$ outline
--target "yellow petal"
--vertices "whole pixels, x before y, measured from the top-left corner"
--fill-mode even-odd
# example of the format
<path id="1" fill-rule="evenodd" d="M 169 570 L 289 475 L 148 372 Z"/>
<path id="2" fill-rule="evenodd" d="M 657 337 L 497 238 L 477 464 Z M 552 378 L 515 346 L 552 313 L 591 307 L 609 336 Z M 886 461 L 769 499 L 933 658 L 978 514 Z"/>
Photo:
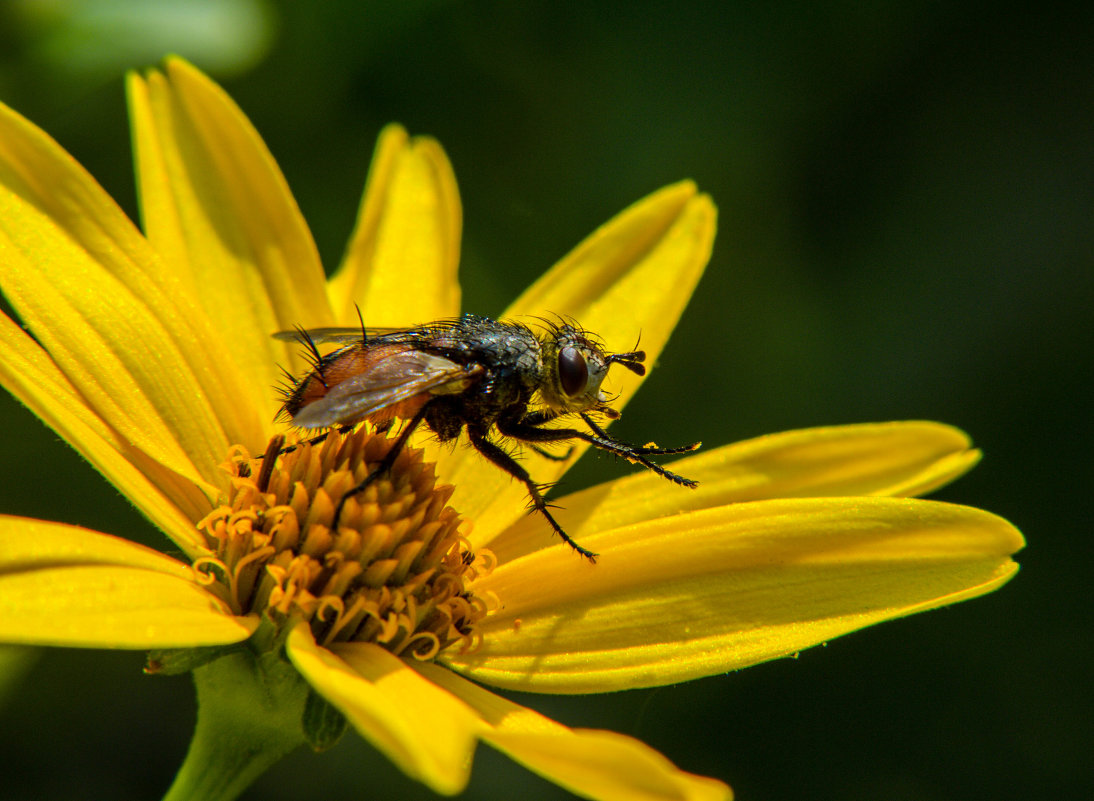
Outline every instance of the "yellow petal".
<path id="1" fill-rule="evenodd" d="M 460 314 L 460 288 L 457 280 L 462 214 L 458 191 L 451 165 L 439 144 L 429 137 L 410 138 L 400 125 L 388 125 L 379 137 L 354 233 L 342 264 L 330 281 L 330 293 L 337 321 L 345 326 L 357 323 L 355 304 L 360 307 L 366 326 L 409 326 Z"/>
<path id="2" fill-rule="evenodd" d="M 239 642 L 250 636 L 258 620 L 234 617 L 217 599 L 196 583 L 189 567 L 163 555 L 121 539 L 77 527 L 18 518 L 1 517 L 0 530 L 0 642 L 61 646 L 138 649 L 188 647 Z"/>
<path id="3" fill-rule="evenodd" d="M 609 731 L 570 729 L 531 710 L 504 699 L 433 664 L 414 665 L 424 676 L 463 700 L 478 712 L 491 727 L 482 737 L 487 742 L 536 773 L 582 797 L 604 801 L 724 801 L 732 797 L 729 788 L 721 782 L 681 771 L 661 754 L 637 740 Z"/>
<path id="4" fill-rule="evenodd" d="M 120 538 L 76 526 L 27 518 L 0 515 L 0 571 L 7 573 L 30 569 L 42 569 L 59 566 L 110 565 L 157 571 L 178 578 L 193 578 L 190 566 L 159 552 Z"/>
<path id="5" fill-rule="evenodd" d="M 653 364 L 672 331 L 706 266 L 713 242 L 716 213 L 709 196 L 700 193 L 690 180 L 667 186 L 632 205 L 599 228 L 531 286 L 506 311 L 505 316 L 556 314 L 570 315 L 605 340 L 609 348 L 622 351 L 630 347 L 641 333 L 643 350 L 647 351 L 647 364 Z"/>
<path id="6" fill-rule="evenodd" d="M 160 462 L 198 481 L 221 481 L 216 465 L 223 460 L 228 442 L 226 431 L 247 433 L 257 422 L 253 409 L 225 402 L 238 378 L 217 359 L 217 344 L 204 326 L 204 316 L 121 211 L 85 171 L 49 137 L 6 107 L 0 107 L 0 249 L 0 287 L 20 316 L 88 404 L 124 438 Z"/>
<path id="7" fill-rule="evenodd" d="M 153 522 L 190 555 L 194 555 L 202 545 L 201 538 L 192 521 L 199 519 L 209 511 L 209 502 L 192 480 L 157 462 L 120 437 L 85 405 L 84 401 L 36 343 L 5 316 L 0 315 L 0 383 L 80 453 Z"/>
<path id="8" fill-rule="evenodd" d="M 580 693 L 659 685 L 715 674 L 787 655 L 869 625 L 981 595 L 1003 585 L 1018 568 L 1008 557 L 1024 545 L 1020 534 L 1007 521 L 977 509 L 922 500 L 890 498 L 823 498 L 761 501 L 731 505 L 628 526 L 583 539 L 583 544 L 602 554 L 595 567 L 579 559 L 562 544 L 500 566 L 474 586 L 475 593 L 493 592 L 501 607 L 478 626 L 483 645 L 472 654 L 445 656 L 445 662 L 472 678 L 500 686 L 531 691 Z"/>
<path id="9" fill-rule="evenodd" d="M 398 658 L 377 646 L 365 643 L 344 644 L 334 653 L 316 645 L 306 625 L 300 624 L 293 630 L 287 643 L 287 653 L 295 666 L 317 692 L 342 712 L 362 735 L 400 767 L 406 774 L 426 784 L 439 793 L 456 794 L 466 786 L 476 739 L 481 725 L 477 716 L 461 702 L 412 671 Z"/>
<path id="10" fill-rule="evenodd" d="M 566 314 L 603 339 L 610 351 L 630 350 L 641 337 L 640 348 L 647 353 L 646 368 L 653 367 L 709 260 L 715 232 L 716 211 L 708 195 L 698 193 L 694 183 L 687 181 L 666 187 L 641 200 L 598 229 L 524 293 L 506 312 L 504 316 Z M 467 449 L 459 449 L 440 465 L 441 478 L 457 487 L 452 503 L 476 523 L 475 541 L 500 531 L 526 512 L 526 501 L 523 487 Z M 587 447 L 579 442 L 566 462 L 552 462 L 529 451 L 523 457 L 537 482 L 554 482 Z M 620 410 L 641 383 L 641 378 L 617 366 L 610 374 L 605 388 L 619 397 L 611 405 Z"/>
<path id="11" fill-rule="evenodd" d="M 170 58 L 162 72 L 152 72 L 145 78 L 130 74 L 128 87 L 135 142 L 143 221 L 149 239 L 171 264 L 218 330 L 223 344 L 221 356 L 243 373 L 241 400 L 260 412 L 267 425 L 275 410 L 275 396 L 269 389 L 278 377 L 276 365 L 288 361 L 286 345 L 271 338 L 272 333 L 299 325 L 313 327 L 332 323 L 325 291 L 325 278 L 312 237 L 279 169 L 256 131 L 233 101 L 209 79 L 182 59 Z"/>
<path id="12" fill-rule="evenodd" d="M 673 471 L 699 482 L 694 491 L 678 487 L 649 471 L 642 471 L 559 499 L 555 516 L 567 532 L 579 542 L 592 533 L 674 514 L 752 500 L 799 497 L 879 495 L 900 496 L 923 492 L 941 486 L 971 468 L 981 457 L 962 431 L 939 423 L 914 421 L 815 428 L 780 433 L 744 441 L 668 463 Z M 509 561 L 536 548 L 554 545 L 550 530 L 536 517 L 524 517 L 489 545 L 501 561 Z"/>

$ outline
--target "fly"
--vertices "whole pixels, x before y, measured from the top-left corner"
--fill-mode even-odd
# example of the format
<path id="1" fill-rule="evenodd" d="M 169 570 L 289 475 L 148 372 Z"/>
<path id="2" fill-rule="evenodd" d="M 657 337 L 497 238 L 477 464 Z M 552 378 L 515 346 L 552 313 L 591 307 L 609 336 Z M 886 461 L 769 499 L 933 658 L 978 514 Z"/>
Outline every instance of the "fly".
<path id="1" fill-rule="evenodd" d="M 465 430 L 471 445 L 486 459 L 525 485 L 532 507 L 573 550 L 594 562 L 596 555 L 575 542 L 552 516 L 541 487 L 503 444 L 506 439 L 522 442 L 549 459 L 562 460 L 568 457 L 544 450 L 544 446 L 578 440 L 642 466 L 675 483 L 694 489 L 697 484 L 658 465 L 648 457 L 685 453 L 697 449 L 700 443 L 674 448 L 632 445 L 610 436 L 592 415 L 613 419 L 619 416 L 601 386 L 611 364 L 618 364 L 640 376 L 645 374 L 645 352 L 608 353 L 594 336 L 570 322 L 547 323 L 540 333 L 525 325 L 467 314 L 457 319 L 440 321 L 405 329 L 328 328 L 275 333 L 276 338 L 299 340 L 307 349 L 312 369 L 285 391 L 281 413 L 301 429 L 348 428 L 367 420 L 382 431 L 398 420 L 407 420 L 381 464 L 338 502 L 333 520 L 336 526 L 346 499 L 360 492 L 390 468 L 412 434 L 423 422 L 442 442 L 452 440 Z M 589 428 L 549 427 L 554 420 L 576 416 Z M 322 356 L 319 343 L 342 344 L 340 348 Z"/>

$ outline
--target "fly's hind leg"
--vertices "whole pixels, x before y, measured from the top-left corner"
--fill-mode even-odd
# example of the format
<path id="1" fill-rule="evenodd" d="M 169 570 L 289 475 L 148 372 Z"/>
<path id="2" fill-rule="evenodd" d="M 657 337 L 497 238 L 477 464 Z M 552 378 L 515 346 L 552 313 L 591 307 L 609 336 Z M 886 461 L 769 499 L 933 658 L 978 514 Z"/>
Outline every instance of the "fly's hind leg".
<path id="1" fill-rule="evenodd" d="M 332 432 L 336 431 L 340 434 L 345 434 L 353 430 L 356 424 L 344 425 L 332 428 L 319 435 L 279 448 L 273 456 L 280 456 L 292 452 L 304 445 L 315 445 L 324 441 L 329 437 Z M 267 454 L 260 458 L 270 458 Z"/>
<path id="2" fill-rule="evenodd" d="M 357 423 L 334 427 L 319 435 L 280 448 L 275 455 L 278 456 L 290 453 L 297 449 L 303 445 L 316 445 L 326 440 L 333 431 L 343 435 L 349 433 L 359 424 Z M 393 420 L 387 420 L 379 423 L 373 424 L 375 432 L 381 434 L 386 434 L 393 424 Z M 258 458 L 267 458 L 264 456 Z"/>
<path id="3" fill-rule="evenodd" d="M 549 505 L 543 495 L 541 488 L 531 477 L 525 468 L 503 449 L 486 438 L 484 434 L 469 429 L 468 434 L 473 447 L 487 459 L 504 471 L 524 484 L 529 495 L 533 509 L 543 515 L 555 532 L 565 542 L 581 555 L 595 563 L 597 554 L 581 546 L 566 533 L 549 511 Z"/>
<path id="4" fill-rule="evenodd" d="M 429 404 L 427 403 L 409 420 L 378 465 L 357 485 L 346 492 L 337 503 L 331 526 L 332 530 L 336 530 L 344 507 L 348 499 L 362 492 L 375 481 L 391 469 L 398 456 L 405 446 L 411 435 L 424 418 Z"/>
<path id="5" fill-rule="evenodd" d="M 341 434 L 347 433 L 353 429 L 354 425 L 344 425 L 336 429 L 331 429 L 317 436 L 286 446 L 284 445 L 285 435 L 278 435 L 270 440 L 266 452 L 255 459 L 263 464 L 257 479 L 257 485 L 262 493 L 267 490 L 268 482 L 276 463 L 277 458 L 285 454 L 293 452 L 303 445 L 314 445 L 324 441 L 336 430 Z"/>

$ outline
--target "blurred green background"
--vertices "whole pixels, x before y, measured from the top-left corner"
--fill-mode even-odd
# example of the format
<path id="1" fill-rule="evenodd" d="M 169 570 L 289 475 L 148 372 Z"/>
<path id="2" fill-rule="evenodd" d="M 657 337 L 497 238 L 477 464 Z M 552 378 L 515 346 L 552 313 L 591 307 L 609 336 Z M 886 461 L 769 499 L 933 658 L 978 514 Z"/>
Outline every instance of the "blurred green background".
<path id="1" fill-rule="evenodd" d="M 121 73 L 177 51 L 221 82 L 256 124 L 285 172 L 329 266 L 337 261 L 350 230 L 375 136 L 388 120 L 440 139 L 455 165 L 465 209 L 462 277 L 466 309 L 492 315 L 593 228 L 639 197 L 668 182 L 690 176 L 718 202 L 721 229 L 709 271 L 655 372 L 617 430 L 630 438 L 715 445 L 776 430 L 836 423 L 914 418 L 943 420 L 966 429 L 986 454 L 981 467 L 936 497 L 982 507 L 1010 518 L 1030 539 L 1019 577 L 994 596 L 854 634 L 790 660 L 677 686 L 598 697 L 516 697 L 569 725 L 614 729 L 644 739 L 685 769 L 728 780 L 741 799 L 870 799 L 1077 798 L 1094 796 L 1090 581 L 1091 385 L 1094 340 L 1094 8 L 1090 4 L 941 2 L 790 4 L 269 1 L 27 2 L 0 5 L 0 98 L 55 135 L 132 214 L 136 213 Z M 141 654 L 53 650 L 28 658 L 24 679 L 0 692 L 0 793 L 7 799 L 156 799 L 165 789 L 186 748 L 194 713 L 189 679 L 143 677 Z M 79 523 L 163 546 L 163 540 L 48 430 L 7 397 L 0 398 L 0 511 Z M 298 753 L 271 770 L 245 797 L 254 799 L 431 798 L 353 735 L 328 754 Z M 568 795 L 483 747 L 478 754 L 467 799 L 559 799 Z M 588 458 L 566 481 L 571 488 L 616 477 L 630 468 L 610 459 Z"/>

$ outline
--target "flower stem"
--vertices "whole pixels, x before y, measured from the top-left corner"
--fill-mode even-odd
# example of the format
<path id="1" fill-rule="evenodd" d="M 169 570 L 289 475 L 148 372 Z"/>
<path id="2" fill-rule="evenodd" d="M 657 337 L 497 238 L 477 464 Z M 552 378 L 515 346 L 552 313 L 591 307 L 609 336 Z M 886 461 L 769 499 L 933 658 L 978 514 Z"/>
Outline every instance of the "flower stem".
<path id="1" fill-rule="evenodd" d="M 189 751 L 164 801 L 231 801 L 239 796 L 253 781 L 281 758 L 305 742 L 301 719 L 309 688 L 295 670 L 275 651 L 257 655 L 249 650 L 240 650 L 194 670 L 198 702 L 197 723 Z"/>

